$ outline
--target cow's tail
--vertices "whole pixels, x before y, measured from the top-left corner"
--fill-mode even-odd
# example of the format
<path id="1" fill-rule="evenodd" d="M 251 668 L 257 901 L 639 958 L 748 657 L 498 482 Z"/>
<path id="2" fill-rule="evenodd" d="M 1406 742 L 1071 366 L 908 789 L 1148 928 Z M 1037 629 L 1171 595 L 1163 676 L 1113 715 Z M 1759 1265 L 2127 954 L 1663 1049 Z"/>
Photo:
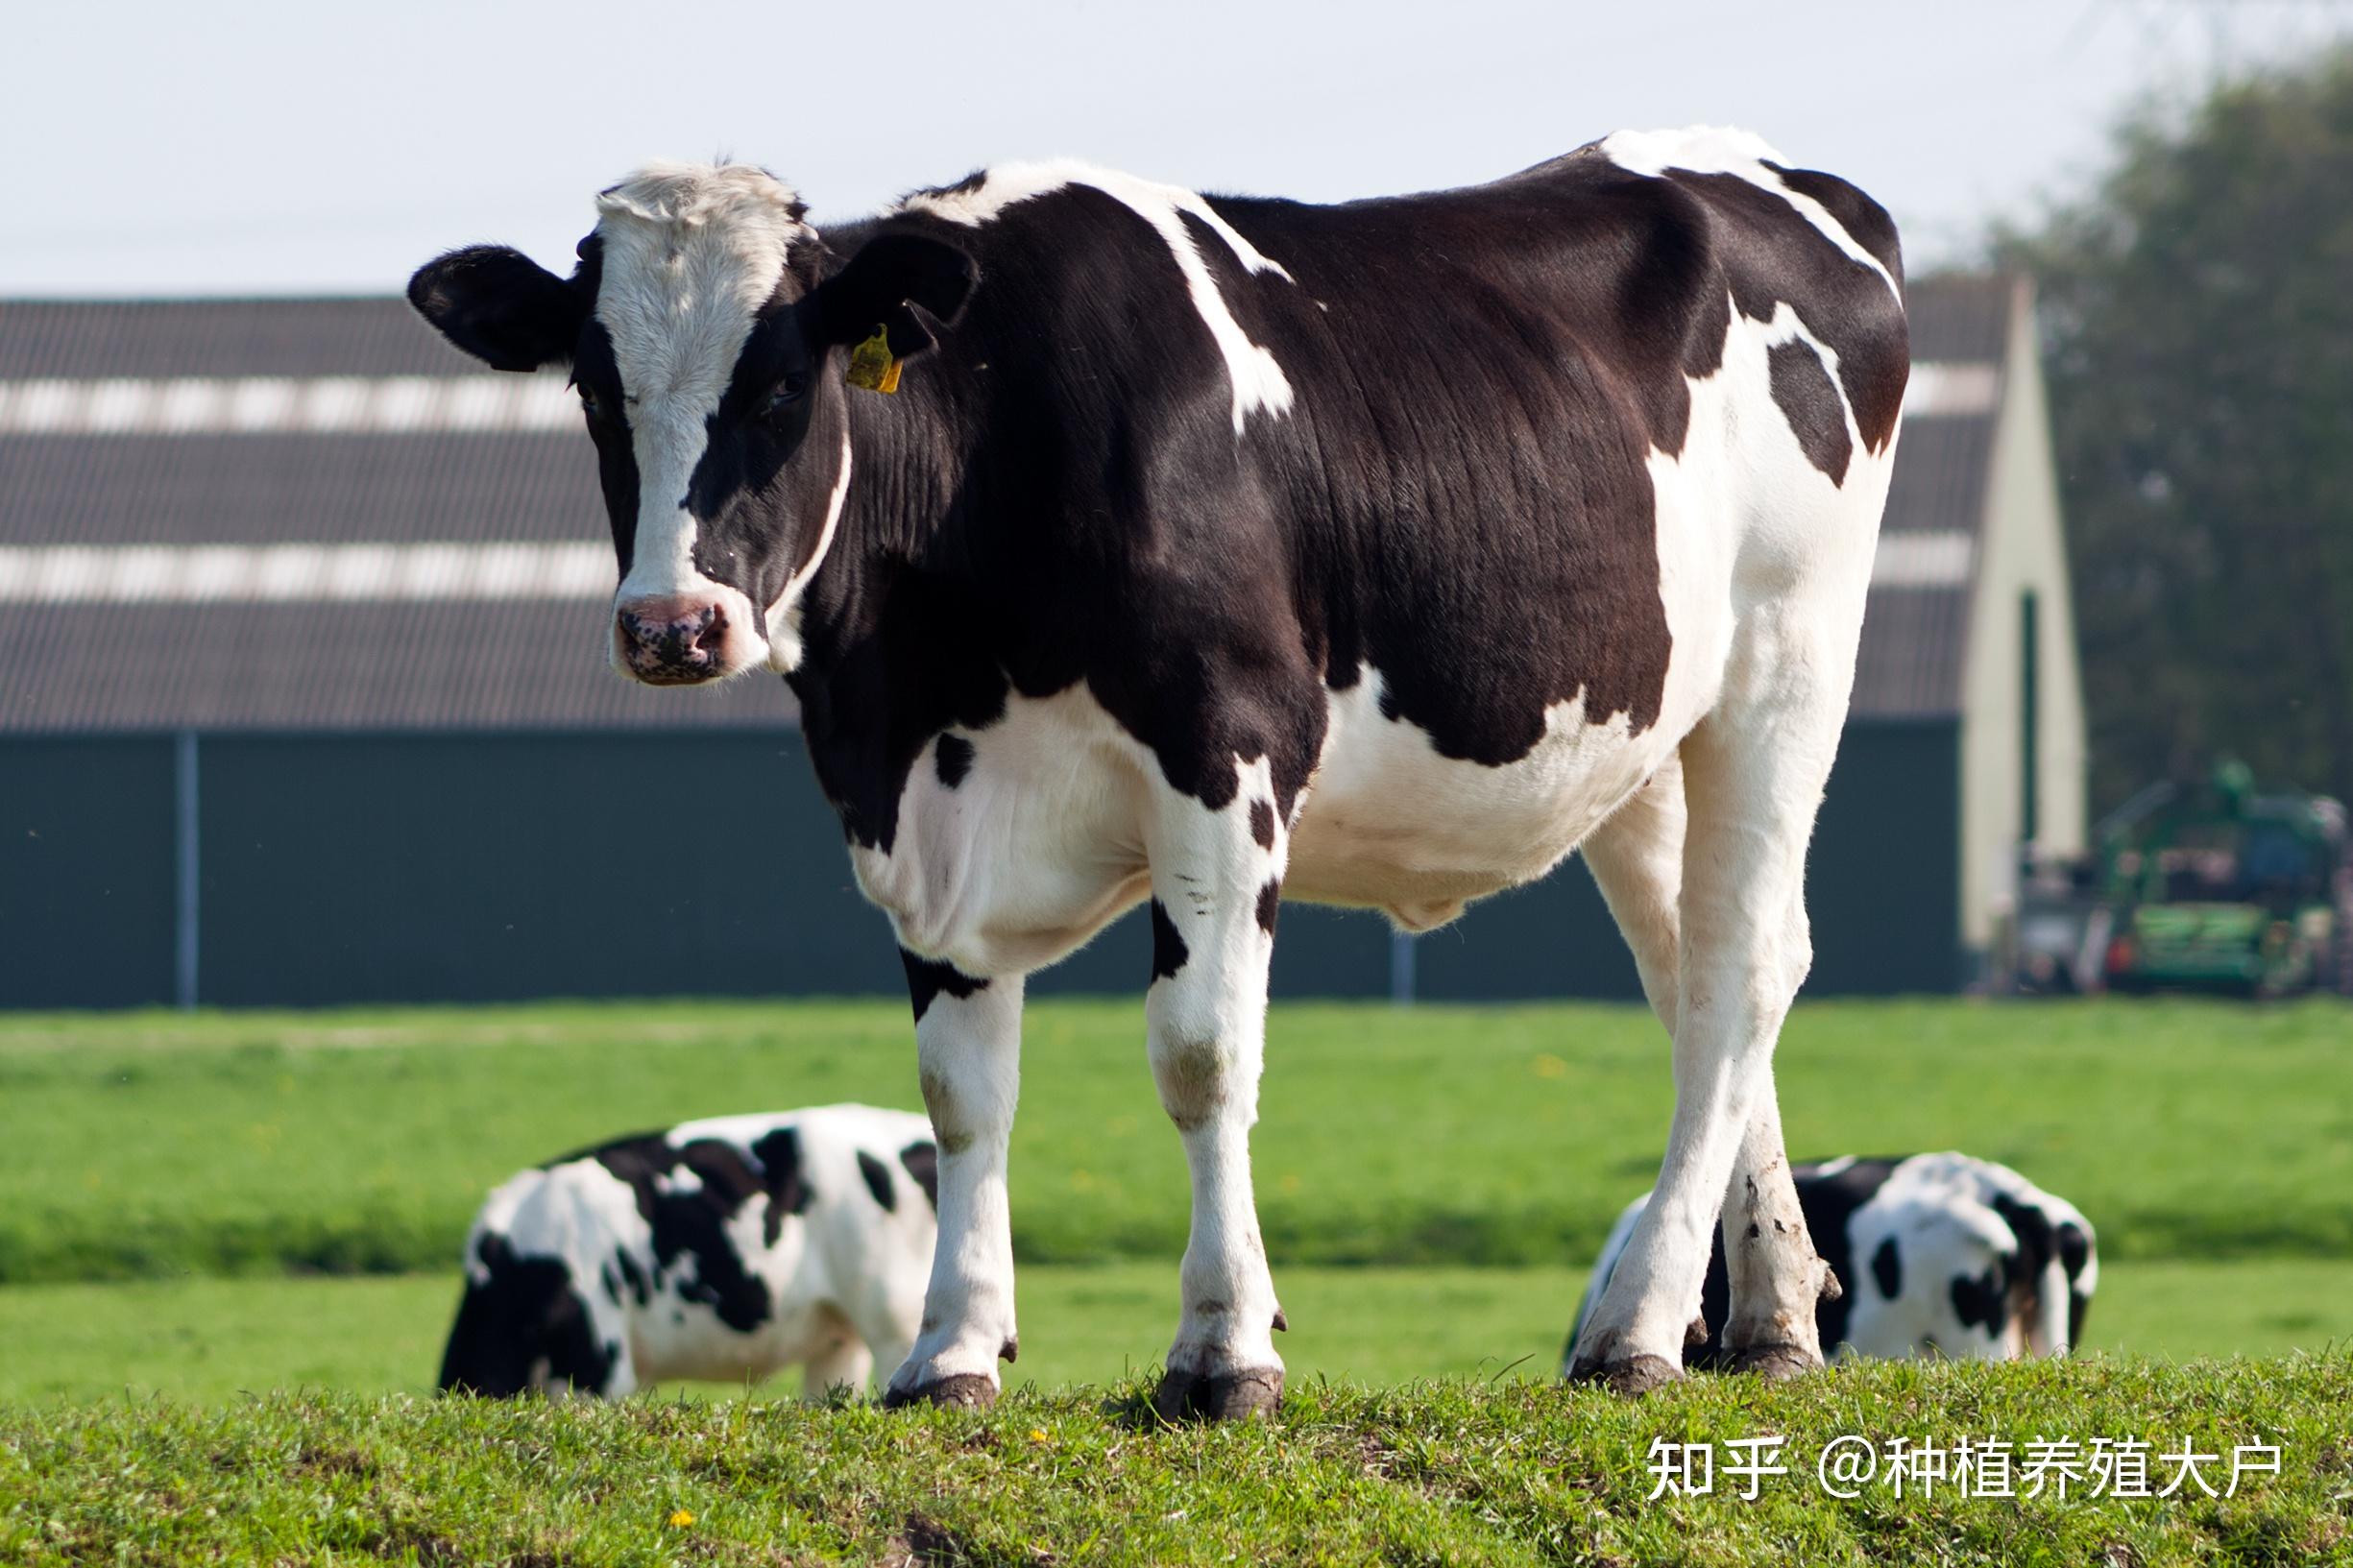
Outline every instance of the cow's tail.
<path id="1" fill-rule="evenodd" d="M 1561 1369 L 1565 1376 L 1572 1361 L 1585 1323 L 1595 1310 L 1651 1194 L 1645 1194 L 1628 1205 L 1611 1230 L 1586 1288 L 1562 1354 Z"/>

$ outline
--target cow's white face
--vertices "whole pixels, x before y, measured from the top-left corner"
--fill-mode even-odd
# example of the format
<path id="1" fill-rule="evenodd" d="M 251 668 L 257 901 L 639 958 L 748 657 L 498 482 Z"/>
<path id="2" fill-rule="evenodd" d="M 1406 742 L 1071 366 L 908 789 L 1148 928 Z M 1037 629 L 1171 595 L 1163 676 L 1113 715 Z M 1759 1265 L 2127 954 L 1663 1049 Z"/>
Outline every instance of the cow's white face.
<path id="1" fill-rule="evenodd" d="M 625 676 L 653 685 L 697 685 L 762 667 L 789 672 L 800 661 L 799 601 L 833 548 L 852 481 L 848 410 L 832 350 L 884 330 L 898 358 L 920 352 L 934 341 L 910 302 L 942 322 L 954 318 L 974 282 L 970 261 L 954 248 L 913 235 L 882 235 L 829 277 L 826 250 L 788 187 L 751 166 L 654 165 L 603 193 L 575 275 L 560 280 L 511 250 L 484 246 L 449 253 L 411 279 L 410 301 L 457 346 L 501 369 L 522 370 L 569 359 L 597 454 L 619 573 L 610 630 L 611 661 Z"/>
<path id="2" fill-rule="evenodd" d="M 813 278 L 814 232 L 800 221 L 801 207 L 783 185 L 757 170 L 649 170 L 601 195 L 593 244 L 598 264 L 594 303 L 573 369 L 591 432 L 597 444 L 620 571 L 611 634 L 613 663 L 625 674 L 652 684 L 695 684 L 764 665 L 788 670 L 797 662 L 798 639 L 780 633 L 831 541 L 847 492 L 847 439 L 838 388 L 821 380 L 798 307 Z"/>

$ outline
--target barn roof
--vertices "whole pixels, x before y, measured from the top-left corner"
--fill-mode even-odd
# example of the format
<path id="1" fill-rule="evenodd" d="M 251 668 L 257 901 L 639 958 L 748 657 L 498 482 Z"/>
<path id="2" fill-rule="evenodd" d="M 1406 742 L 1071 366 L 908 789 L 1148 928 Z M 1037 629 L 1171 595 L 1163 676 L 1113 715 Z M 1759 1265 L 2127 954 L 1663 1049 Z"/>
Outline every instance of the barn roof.
<path id="1" fill-rule="evenodd" d="M 759 676 L 685 697 L 633 687 L 604 670 L 601 652 L 611 577 L 609 545 L 591 531 L 602 509 L 560 377 L 487 374 L 442 344 L 398 299 L 0 302 L 0 734 L 170 730 L 330 730 L 771 727 L 790 722 L 790 697 Z M 1956 712 L 1967 605 L 2014 291 L 2004 278 L 1965 277 L 1916 281 L 1910 292 L 1916 375 L 1862 645 L 1855 710 L 1873 718 Z"/>
<path id="2" fill-rule="evenodd" d="M 400 299 L 0 303 L 0 733 L 173 729 L 329 730 L 775 727 L 790 723 L 791 700 L 771 676 L 685 695 L 635 687 L 603 667 L 612 547 L 594 527 L 604 511 L 561 376 L 499 376 L 448 349 Z"/>
<path id="3" fill-rule="evenodd" d="M 1851 713 L 1863 718 L 1945 717 L 1960 712 L 1968 620 L 1991 484 L 1994 445 L 2013 315 L 2026 298 L 2015 277 L 1982 275 L 1950 275 L 1912 279 L 1905 290 L 1915 365 L 1860 645 Z"/>

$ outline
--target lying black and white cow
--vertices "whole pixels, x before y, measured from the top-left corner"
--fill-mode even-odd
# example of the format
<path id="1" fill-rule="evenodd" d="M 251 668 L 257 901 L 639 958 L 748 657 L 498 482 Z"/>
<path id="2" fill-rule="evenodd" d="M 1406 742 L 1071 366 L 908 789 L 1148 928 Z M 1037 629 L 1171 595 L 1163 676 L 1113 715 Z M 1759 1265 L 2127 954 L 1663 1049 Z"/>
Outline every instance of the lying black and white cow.
<path id="1" fill-rule="evenodd" d="M 1821 1364 L 1812 1307 L 1824 1280 L 1788 1179 L 1769 1068 L 1782 1019 L 1811 960 L 1802 892 L 1806 843 L 1842 728 L 1909 363 L 1896 229 L 1869 197 L 1737 132 L 1620 133 L 1487 185 L 1337 205 L 1206 195 L 1070 161 L 996 166 L 820 234 L 788 186 L 751 166 L 654 165 L 605 191 L 569 278 L 498 246 L 451 252 L 412 278 L 410 300 L 455 345 L 507 371 L 570 363 L 597 454 L 620 574 L 610 632 L 617 667 L 653 685 L 782 671 L 863 892 L 888 913 L 906 955 L 925 1101 L 940 1135 L 940 1244 L 922 1337 L 891 1381 L 892 1399 L 985 1404 L 1016 1328 L 1006 1173 L 1025 977 L 1150 899 L 1149 1060 L 1192 1172 L 1193 1224 L 1161 1411 L 1248 1415 L 1278 1400 L 1277 1302 L 1254 1214 L 1250 1169 L 1270 955 L 1283 898 L 1371 906 L 1419 931 L 1583 849 L 1673 1036 L 1678 1102 L 1651 1205 L 1572 1368 L 1632 1391 L 1675 1375 L 1726 1191 L 1765 1223 L 1733 1260 L 1733 1355 L 1775 1373 Z M 707 796 L 685 740 L 675 777 L 644 780 L 648 816 L 763 810 Z"/>
<path id="2" fill-rule="evenodd" d="M 1795 1187 L 1807 1227 L 1842 1289 L 1816 1307 L 1820 1340 L 1832 1357 L 2000 1359 L 2066 1354 L 2078 1342 L 2098 1274 L 2095 1232 L 2078 1210 L 2004 1166 L 1945 1151 L 1879 1160 L 1848 1157 L 1793 1168 Z M 1716 1369 L 1728 1364 L 1720 1332 L 1730 1294 L 1720 1239 L 1710 1260 L 1702 1299 L 1706 1338 L 1686 1347 L 1686 1366 Z M 1580 1310 L 1579 1322 L 1593 1310 L 1650 1197 L 1645 1194 L 1623 1212 L 1607 1240 Z M 1572 1328 L 1566 1359 L 1578 1339 Z"/>
<path id="3" fill-rule="evenodd" d="M 517 1175 L 490 1194 L 465 1243 L 466 1287 L 439 1373 L 439 1388 L 497 1396 L 557 1391 L 614 1398 L 661 1381 L 752 1382 L 798 1363 L 812 1398 L 836 1386 L 863 1389 L 873 1363 L 894 1368 L 915 1340 L 934 1244 L 936 1154 L 928 1122 L 910 1113 L 844 1104 L 788 1113 L 716 1118 L 612 1142 Z"/>

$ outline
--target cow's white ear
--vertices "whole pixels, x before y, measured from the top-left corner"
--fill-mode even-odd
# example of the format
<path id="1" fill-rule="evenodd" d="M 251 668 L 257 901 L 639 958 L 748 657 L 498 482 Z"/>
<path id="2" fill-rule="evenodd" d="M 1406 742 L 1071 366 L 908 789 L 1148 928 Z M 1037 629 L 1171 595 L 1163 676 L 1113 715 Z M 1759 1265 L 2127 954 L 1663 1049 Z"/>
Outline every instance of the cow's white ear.
<path id="1" fill-rule="evenodd" d="M 513 249 L 500 246 L 475 246 L 449 252 L 415 272 L 406 291 L 410 303 L 455 347 L 501 371 L 525 372 L 570 360 L 592 303 L 578 278 L 560 278 Z"/>
<path id="2" fill-rule="evenodd" d="M 979 281 L 977 263 L 962 250 L 921 234 L 883 234 L 867 242 L 810 296 L 819 339 L 830 346 L 862 343 L 879 329 L 885 333 L 892 358 L 906 360 L 933 348 L 936 341 L 934 328 L 953 327 Z"/>

